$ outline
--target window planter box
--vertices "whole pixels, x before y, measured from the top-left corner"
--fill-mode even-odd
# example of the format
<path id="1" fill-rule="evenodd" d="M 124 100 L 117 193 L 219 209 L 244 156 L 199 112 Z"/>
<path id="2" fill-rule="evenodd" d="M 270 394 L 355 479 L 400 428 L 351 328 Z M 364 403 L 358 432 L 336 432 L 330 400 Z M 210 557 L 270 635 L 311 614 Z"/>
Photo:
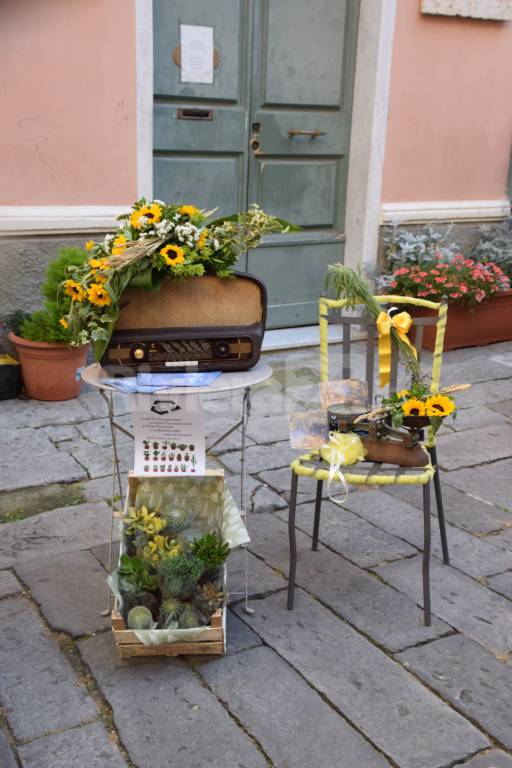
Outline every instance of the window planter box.
<path id="1" fill-rule="evenodd" d="M 455 303 L 449 304 L 444 345 L 444 351 L 460 348 L 485 345 L 502 341 L 512 340 L 512 290 L 508 290 L 483 301 L 482 303 L 470 308 L 463 304 Z M 436 326 L 427 326 L 424 330 L 422 347 L 430 350 L 434 350 Z M 411 308 L 410 312 L 411 316 L 432 316 L 437 314 L 431 310 L 416 308 Z"/>

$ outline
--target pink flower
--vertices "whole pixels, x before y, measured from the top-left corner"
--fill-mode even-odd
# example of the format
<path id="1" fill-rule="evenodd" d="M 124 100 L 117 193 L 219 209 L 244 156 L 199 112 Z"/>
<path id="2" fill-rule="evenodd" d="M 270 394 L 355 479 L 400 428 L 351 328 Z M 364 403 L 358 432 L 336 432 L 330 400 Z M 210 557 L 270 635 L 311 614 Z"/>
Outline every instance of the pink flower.
<path id="1" fill-rule="evenodd" d="M 468 292 L 468 288 L 466 283 L 462 282 L 461 282 L 459 286 L 459 290 L 464 294 Z"/>
<path id="2" fill-rule="evenodd" d="M 398 269 L 396 269 L 394 274 L 395 276 L 399 276 L 409 274 L 409 268 L 403 267 Z"/>
<path id="3" fill-rule="evenodd" d="M 397 281 L 394 281 L 390 282 L 390 287 L 395 288 L 397 287 Z"/>
<path id="4" fill-rule="evenodd" d="M 475 298 L 477 302 L 481 302 L 485 297 L 485 292 L 481 290 L 477 290 L 475 294 Z"/>
<path id="5" fill-rule="evenodd" d="M 429 294 L 429 292 L 427 291 L 418 291 L 418 296 L 428 296 Z"/>
<path id="6" fill-rule="evenodd" d="M 439 275 L 440 274 L 439 270 L 435 269 L 432 269 L 431 272 L 431 274 L 435 275 Z"/>
<path id="7" fill-rule="evenodd" d="M 428 276 L 428 273 L 424 271 L 421 271 L 417 273 L 419 277 L 424 277 Z"/>
<path id="8" fill-rule="evenodd" d="M 462 294 L 458 292 L 453 292 L 448 295 L 453 298 L 460 298 Z"/>
<path id="9" fill-rule="evenodd" d="M 464 259 L 462 263 L 463 263 L 464 266 L 471 267 L 474 265 L 474 261 L 470 259 Z"/>
<path id="10" fill-rule="evenodd" d="M 435 277 L 435 282 L 438 283 L 443 283 L 446 281 L 446 277 L 444 276 L 438 276 L 440 277 Z"/>
<path id="11" fill-rule="evenodd" d="M 419 277 L 413 277 L 413 282 L 417 284 L 422 282 L 421 278 Z"/>

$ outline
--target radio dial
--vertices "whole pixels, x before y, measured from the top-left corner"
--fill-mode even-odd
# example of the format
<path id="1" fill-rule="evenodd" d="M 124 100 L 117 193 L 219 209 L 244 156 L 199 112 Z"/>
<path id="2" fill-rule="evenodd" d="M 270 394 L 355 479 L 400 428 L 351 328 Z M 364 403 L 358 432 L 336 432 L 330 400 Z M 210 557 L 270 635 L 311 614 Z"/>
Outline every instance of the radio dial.
<path id="1" fill-rule="evenodd" d="M 224 340 L 216 342 L 214 346 L 214 351 L 216 356 L 220 358 L 224 358 L 228 356 L 230 351 L 230 346 L 228 342 Z"/>
<path id="2" fill-rule="evenodd" d="M 146 349 L 145 345 L 139 344 L 135 344 L 131 349 L 131 355 L 135 360 L 140 361 L 144 359 L 146 355 Z"/>

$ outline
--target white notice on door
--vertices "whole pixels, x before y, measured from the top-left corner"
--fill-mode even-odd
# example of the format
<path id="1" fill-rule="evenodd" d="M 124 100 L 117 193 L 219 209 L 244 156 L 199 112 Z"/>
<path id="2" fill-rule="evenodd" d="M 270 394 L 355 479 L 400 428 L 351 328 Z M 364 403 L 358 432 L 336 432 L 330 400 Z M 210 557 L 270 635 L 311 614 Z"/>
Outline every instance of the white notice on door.
<path id="1" fill-rule="evenodd" d="M 181 65 L 181 83 L 197 83 L 212 84 L 214 80 L 214 27 L 180 24 Z"/>
<path id="2" fill-rule="evenodd" d="M 131 403 L 134 425 L 135 453 L 135 474 L 149 476 L 190 475 L 201 475 L 205 473 L 205 444 L 202 403 L 198 395 L 169 395 L 156 393 L 152 395 L 131 395 Z"/>

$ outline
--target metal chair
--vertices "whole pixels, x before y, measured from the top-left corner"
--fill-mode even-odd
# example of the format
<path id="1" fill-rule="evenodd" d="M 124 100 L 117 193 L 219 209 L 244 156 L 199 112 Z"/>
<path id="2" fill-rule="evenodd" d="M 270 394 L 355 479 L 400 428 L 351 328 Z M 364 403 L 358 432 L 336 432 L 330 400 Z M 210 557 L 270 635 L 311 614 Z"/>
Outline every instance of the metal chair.
<path id="1" fill-rule="evenodd" d="M 431 460 L 425 467 L 409 468 L 366 462 L 360 462 L 347 468 L 344 474 L 347 484 L 364 485 L 399 485 L 414 484 L 423 486 L 423 518 L 424 526 L 423 571 L 424 622 L 427 627 L 431 624 L 430 577 L 431 520 L 430 513 L 430 498 L 431 480 L 434 484 L 444 563 L 449 564 L 449 555 L 441 488 L 437 464 L 435 436 L 429 428 L 425 445 Z M 329 468 L 317 450 L 296 459 L 291 463 L 292 477 L 288 524 L 290 551 L 290 560 L 287 608 L 293 610 L 297 555 L 295 532 L 295 521 L 298 481 L 299 476 L 312 477 L 317 481 L 312 550 L 318 550 L 323 482 L 329 478 Z M 420 358 L 424 328 L 429 325 L 436 325 L 436 337 L 431 376 L 431 390 L 433 394 L 439 390 L 443 348 L 448 304 L 444 301 L 439 303 L 402 296 L 387 295 L 374 297 L 381 305 L 412 305 L 434 310 L 435 314 L 429 317 L 413 317 L 413 324 L 416 330 L 415 345 Z M 335 300 L 322 297 L 319 301 L 320 347 L 320 381 L 328 381 L 329 375 L 328 323 L 342 324 L 343 379 L 350 378 L 351 327 L 363 323 L 361 317 L 343 314 L 343 310 L 347 305 L 347 300 Z M 373 402 L 375 349 L 378 336 L 375 321 L 366 322 L 367 338 L 365 362 L 365 373 L 368 386 L 369 402 Z M 395 392 L 397 387 L 399 356 L 396 341 L 392 338 L 392 347 L 389 394 Z"/>

